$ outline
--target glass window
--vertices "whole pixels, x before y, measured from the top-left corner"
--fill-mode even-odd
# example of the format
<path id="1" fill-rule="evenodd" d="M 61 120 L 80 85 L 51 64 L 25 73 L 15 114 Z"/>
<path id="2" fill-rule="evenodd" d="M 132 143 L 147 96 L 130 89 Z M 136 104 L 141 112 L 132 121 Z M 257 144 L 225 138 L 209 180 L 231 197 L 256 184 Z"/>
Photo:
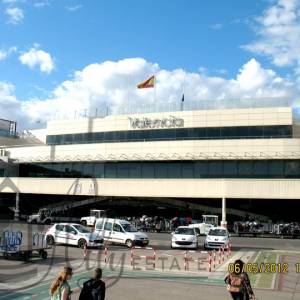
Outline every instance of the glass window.
<path id="1" fill-rule="evenodd" d="M 181 167 L 183 163 L 184 165 L 184 162 L 180 163 L 182 162 L 171 162 L 169 163 L 168 164 L 168 170 L 169 174 L 168 174 L 169 176 L 167 177 L 172 178 L 181 178 L 182 176 L 181 171 Z"/>
<path id="2" fill-rule="evenodd" d="M 66 134 L 65 137 L 65 143 L 69 144 L 72 143 L 73 143 L 73 134 Z"/>
<path id="3" fill-rule="evenodd" d="M 75 229 L 71 226 L 69 225 L 65 225 L 65 227 L 64 231 L 68 233 L 71 233 L 76 234 L 77 233 Z"/>
<path id="4" fill-rule="evenodd" d="M 95 163 L 94 166 L 94 170 L 95 178 L 104 178 L 104 164 L 102 163 Z"/>
<path id="5" fill-rule="evenodd" d="M 113 227 L 113 231 L 118 232 L 123 232 L 123 231 L 120 225 L 118 224 L 114 224 Z"/>
<path id="6" fill-rule="evenodd" d="M 293 161 L 293 160 L 291 161 L 286 161 L 285 164 L 285 176 L 288 177 L 296 177 L 300 175 L 299 168 L 299 162 L 297 161 Z"/>
<path id="7" fill-rule="evenodd" d="M 157 162 L 159 163 L 154 163 L 155 169 L 155 178 L 168 178 L 168 164 L 163 162 Z"/>
<path id="8" fill-rule="evenodd" d="M 141 178 L 141 163 L 130 163 L 129 165 L 128 163 L 129 178 Z"/>
<path id="9" fill-rule="evenodd" d="M 182 178 L 194 178 L 194 163 L 192 162 L 184 162 L 186 163 L 182 163 Z"/>
<path id="10" fill-rule="evenodd" d="M 261 160 L 263 161 L 255 161 L 253 164 L 253 172 L 254 176 L 258 176 L 263 178 L 268 176 L 268 163 L 269 162 Z"/>
<path id="11" fill-rule="evenodd" d="M 112 225 L 114 225 L 110 222 L 106 222 L 104 228 L 104 230 L 111 231 L 112 229 Z"/>
<path id="12" fill-rule="evenodd" d="M 236 137 L 240 137 L 240 138 L 244 137 L 248 137 L 249 135 L 249 128 L 245 126 L 246 127 L 236 127 Z"/>
<path id="13" fill-rule="evenodd" d="M 72 173 L 75 178 L 79 178 L 83 177 L 83 164 L 78 162 L 74 163 L 72 165 Z"/>
<path id="14" fill-rule="evenodd" d="M 103 222 L 105 221 L 102 220 L 100 221 L 98 221 L 96 225 L 96 229 L 98 230 L 102 230 L 103 226 Z"/>
<path id="15" fill-rule="evenodd" d="M 94 176 L 94 163 L 90 162 L 92 163 L 84 163 L 83 166 L 83 171 L 84 177 L 91 178 L 95 177 Z"/>
<path id="16" fill-rule="evenodd" d="M 258 138 L 263 136 L 264 134 L 264 127 L 262 126 L 249 126 L 249 136 L 254 138 Z"/>
<path id="17" fill-rule="evenodd" d="M 223 164 L 223 173 L 225 178 L 232 177 L 236 177 L 238 173 L 237 165 L 237 161 L 224 161 Z"/>
<path id="18" fill-rule="evenodd" d="M 188 137 L 189 133 L 189 131 L 185 128 L 181 128 L 179 129 L 175 129 L 176 133 L 176 139 L 183 139 Z"/>
<path id="19" fill-rule="evenodd" d="M 220 128 L 210 127 L 212 128 L 206 128 L 207 135 L 208 136 L 206 137 L 211 139 L 220 137 Z"/>
<path id="20" fill-rule="evenodd" d="M 209 177 L 221 177 L 223 174 L 223 166 L 222 161 L 212 161 L 210 162 L 209 163 Z"/>
<path id="21" fill-rule="evenodd" d="M 64 225 L 56 225 L 55 230 L 58 231 L 63 231 L 64 229 Z"/>
<path id="22" fill-rule="evenodd" d="M 110 163 L 105 163 L 104 166 L 105 174 L 105 178 L 117 178 L 117 164 L 112 162 L 108 162 Z"/>
<path id="23" fill-rule="evenodd" d="M 195 178 L 207 178 L 209 174 L 208 169 L 208 162 L 206 161 L 199 161 L 201 162 L 196 162 L 194 166 L 195 166 L 194 172 L 195 176 Z"/>
<path id="24" fill-rule="evenodd" d="M 269 161 L 269 173 L 270 177 L 277 178 L 283 178 L 284 170 L 284 166 L 283 161 L 277 160 L 272 160 L 274 161 Z"/>
<path id="25" fill-rule="evenodd" d="M 72 177 L 72 163 L 63 163 L 62 166 L 63 177 Z"/>
<path id="26" fill-rule="evenodd" d="M 238 175 L 240 176 L 247 177 L 251 177 L 252 173 L 252 162 L 250 161 L 238 161 Z"/>
<path id="27" fill-rule="evenodd" d="M 128 178 L 129 174 L 129 168 L 130 164 L 129 163 L 125 163 L 121 162 L 123 163 L 117 163 L 117 177 L 120 178 Z"/>
<path id="28" fill-rule="evenodd" d="M 144 162 L 143 164 L 142 162 L 142 178 L 155 178 L 155 171 L 154 164 L 149 162 L 148 164 L 148 162 Z"/>

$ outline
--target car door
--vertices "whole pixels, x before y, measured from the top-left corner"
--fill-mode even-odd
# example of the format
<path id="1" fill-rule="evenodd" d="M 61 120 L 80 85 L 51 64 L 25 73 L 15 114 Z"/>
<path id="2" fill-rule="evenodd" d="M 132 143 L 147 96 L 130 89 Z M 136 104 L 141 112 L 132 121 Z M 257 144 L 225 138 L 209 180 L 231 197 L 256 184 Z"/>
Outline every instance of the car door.
<path id="1" fill-rule="evenodd" d="M 106 221 L 104 225 L 103 233 L 104 237 L 104 240 L 109 241 L 113 240 L 112 239 L 112 234 L 113 222 L 109 221 Z"/>
<path id="2" fill-rule="evenodd" d="M 115 243 L 123 244 L 125 242 L 124 239 L 124 231 L 122 227 L 119 224 L 115 223 L 113 224 L 112 237 L 111 241 Z"/>
<path id="3" fill-rule="evenodd" d="M 76 229 L 71 225 L 65 225 L 64 232 L 65 230 L 66 242 L 67 244 L 76 245 L 77 245 L 77 236 L 78 234 Z"/>
<path id="4" fill-rule="evenodd" d="M 64 230 L 65 225 L 59 224 L 55 226 L 54 237 L 56 243 L 65 243 L 66 241 L 66 232 Z"/>

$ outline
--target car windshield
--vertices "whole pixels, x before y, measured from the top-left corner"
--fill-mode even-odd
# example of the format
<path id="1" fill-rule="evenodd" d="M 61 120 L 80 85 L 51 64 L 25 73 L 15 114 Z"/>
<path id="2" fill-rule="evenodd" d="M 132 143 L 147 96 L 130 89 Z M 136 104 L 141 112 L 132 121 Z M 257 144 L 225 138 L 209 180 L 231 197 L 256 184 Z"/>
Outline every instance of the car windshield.
<path id="1" fill-rule="evenodd" d="M 209 231 L 209 235 L 214 236 L 227 236 L 227 231 L 222 229 L 212 229 Z"/>
<path id="2" fill-rule="evenodd" d="M 84 227 L 81 225 L 73 225 L 73 227 L 77 229 L 80 233 L 90 233 L 93 231 L 89 228 Z"/>
<path id="3" fill-rule="evenodd" d="M 188 235 L 194 235 L 194 229 L 190 228 L 177 228 L 175 232 L 175 234 Z"/>
<path id="4" fill-rule="evenodd" d="M 127 232 L 137 232 L 137 229 L 132 226 L 129 224 L 122 224 L 123 229 Z"/>

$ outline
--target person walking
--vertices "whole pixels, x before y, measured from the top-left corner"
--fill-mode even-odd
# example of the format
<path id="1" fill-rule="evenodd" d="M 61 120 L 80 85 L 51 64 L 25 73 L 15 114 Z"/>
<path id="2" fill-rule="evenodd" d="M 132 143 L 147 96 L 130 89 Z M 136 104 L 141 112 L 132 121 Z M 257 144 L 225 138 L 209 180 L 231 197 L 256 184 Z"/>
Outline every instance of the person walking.
<path id="1" fill-rule="evenodd" d="M 255 296 L 252 289 L 248 275 L 243 269 L 244 269 L 244 264 L 242 260 L 236 260 L 233 265 L 234 267 L 233 272 L 229 273 L 225 278 L 225 282 L 227 285 L 227 289 L 230 293 L 233 300 L 256 300 Z"/>
<path id="2" fill-rule="evenodd" d="M 72 276 L 72 268 L 68 267 L 63 267 L 56 279 L 53 282 L 50 289 L 51 300 L 70 300 L 71 298 L 71 294 L 72 292 L 69 285 L 68 280 L 70 280 Z"/>
<path id="3" fill-rule="evenodd" d="M 105 300 L 105 292 L 106 290 L 105 283 L 101 280 L 102 276 L 102 269 L 100 268 L 96 268 L 94 272 L 94 277 L 89 280 L 85 282 L 84 283 L 79 298 L 79 300 Z"/>

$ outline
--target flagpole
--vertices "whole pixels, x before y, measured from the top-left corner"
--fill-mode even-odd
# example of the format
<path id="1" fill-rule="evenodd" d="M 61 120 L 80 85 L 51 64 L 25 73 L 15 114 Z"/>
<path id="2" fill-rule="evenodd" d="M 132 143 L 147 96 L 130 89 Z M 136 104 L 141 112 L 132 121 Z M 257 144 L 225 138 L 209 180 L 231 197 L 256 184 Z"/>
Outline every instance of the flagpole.
<path id="1" fill-rule="evenodd" d="M 153 99 L 154 103 L 152 103 L 156 105 L 157 104 L 156 97 L 156 74 L 154 74 L 154 92 Z"/>

